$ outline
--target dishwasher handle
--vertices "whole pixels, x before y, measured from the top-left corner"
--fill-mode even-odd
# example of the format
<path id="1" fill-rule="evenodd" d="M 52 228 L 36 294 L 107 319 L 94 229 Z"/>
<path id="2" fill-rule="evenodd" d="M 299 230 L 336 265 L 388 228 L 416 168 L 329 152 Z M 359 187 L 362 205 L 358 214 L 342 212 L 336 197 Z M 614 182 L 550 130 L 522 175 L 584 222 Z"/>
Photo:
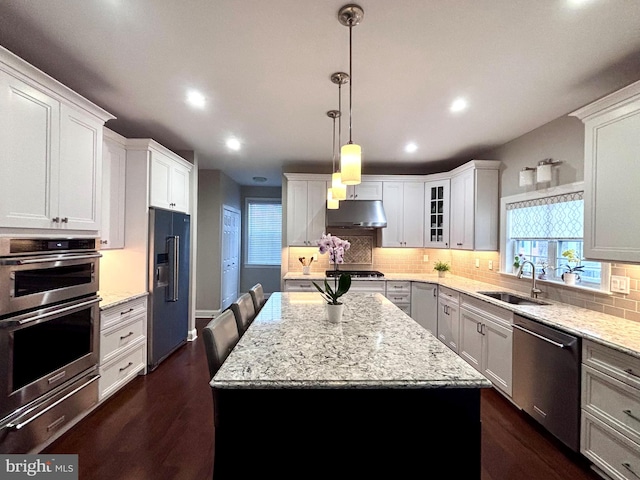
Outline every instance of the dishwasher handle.
<path id="1" fill-rule="evenodd" d="M 513 327 L 536 337 L 553 345 L 559 348 L 565 348 L 568 346 L 562 343 L 556 342 L 532 331 L 522 327 L 514 323 Z"/>

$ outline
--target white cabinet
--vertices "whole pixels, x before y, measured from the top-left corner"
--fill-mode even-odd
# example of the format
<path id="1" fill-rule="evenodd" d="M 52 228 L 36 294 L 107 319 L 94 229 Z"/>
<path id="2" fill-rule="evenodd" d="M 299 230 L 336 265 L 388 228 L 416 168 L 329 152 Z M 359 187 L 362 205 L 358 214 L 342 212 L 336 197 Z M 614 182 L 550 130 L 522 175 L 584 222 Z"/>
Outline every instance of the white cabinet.
<path id="1" fill-rule="evenodd" d="M 430 248 L 449 248 L 450 222 L 450 179 L 438 181 L 425 182 L 425 227 L 424 246 Z"/>
<path id="2" fill-rule="evenodd" d="M 440 286 L 438 295 L 437 336 L 441 341 L 455 352 L 458 353 L 459 343 L 459 293 L 454 290 Z"/>
<path id="3" fill-rule="evenodd" d="M 637 233 L 640 229 L 640 216 L 628 213 L 634 206 L 640 204 L 640 190 L 637 185 L 640 173 L 640 80 L 571 114 L 580 118 L 585 123 L 585 157 L 584 176 L 585 180 L 584 203 L 584 254 L 585 258 L 609 261 L 640 262 L 640 241 Z"/>
<path id="4" fill-rule="evenodd" d="M 290 180 L 286 182 L 286 232 L 287 246 L 316 246 L 316 241 L 320 239 L 325 230 L 325 219 L 327 186 L 326 179 L 320 180 Z"/>
<path id="5" fill-rule="evenodd" d="M 100 227 L 102 127 L 105 121 L 114 117 L 31 66 L 0 46 L 0 149 L 3 159 L 0 180 L 0 227 L 15 228 L 98 231 Z"/>
<path id="6" fill-rule="evenodd" d="M 437 291 L 438 285 L 418 282 L 411 282 L 411 312 L 410 316 L 434 336 L 437 336 L 438 295 Z"/>
<path id="7" fill-rule="evenodd" d="M 314 287 L 313 282 L 314 281 L 322 287 L 324 283 L 324 279 L 318 279 L 314 280 L 284 280 L 284 290 L 288 292 L 318 292 L 318 290 Z"/>
<path id="8" fill-rule="evenodd" d="M 459 355 L 475 368 L 486 376 L 493 384 L 497 388 L 509 396 L 512 396 L 512 359 L 513 343 L 512 312 L 465 295 L 461 295 L 460 304 Z"/>
<path id="9" fill-rule="evenodd" d="M 383 295 L 385 294 L 385 280 L 356 280 L 352 279 L 351 286 L 347 294 L 347 296 L 350 292 L 367 293 L 379 293 Z"/>
<path id="10" fill-rule="evenodd" d="M 150 206 L 157 207 L 189 213 L 190 179 L 190 171 L 192 167 L 187 161 L 172 153 L 151 150 L 150 195 Z"/>
<path id="11" fill-rule="evenodd" d="M 104 309 L 101 314 L 100 343 L 100 358 L 99 371 L 101 376 L 99 383 L 99 398 L 101 402 L 138 375 L 146 372 L 146 334 L 147 300 L 145 295 Z"/>
<path id="12" fill-rule="evenodd" d="M 471 250 L 498 250 L 499 196 L 499 166 L 500 162 L 475 160 L 453 170 L 451 181 L 450 240 L 451 248 Z"/>
<path id="13" fill-rule="evenodd" d="M 125 206 L 126 156 L 125 139 L 117 134 L 105 128 L 104 133 L 102 171 L 102 214 L 100 244 L 100 249 L 111 249 L 124 248 Z"/>
<path id="14" fill-rule="evenodd" d="M 424 241 L 424 182 L 418 182 L 384 181 L 383 186 L 383 202 L 388 226 L 382 230 L 382 247 L 423 247 Z"/>
<path id="15" fill-rule="evenodd" d="M 383 200 L 383 181 L 362 181 L 360 184 L 347 186 L 347 200 Z"/>
<path id="16" fill-rule="evenodd" d="M 411 281 L 386 281 L 386 297 L 408 315 L 411 315 Z"/>
<path id="17" fill-rule="evenodd" d="M 640 475 L 640 359 L 622 353 L 584 339 L 582 356 L 581 435 L 581 453 L 613 479 L 637 479 Z"/>

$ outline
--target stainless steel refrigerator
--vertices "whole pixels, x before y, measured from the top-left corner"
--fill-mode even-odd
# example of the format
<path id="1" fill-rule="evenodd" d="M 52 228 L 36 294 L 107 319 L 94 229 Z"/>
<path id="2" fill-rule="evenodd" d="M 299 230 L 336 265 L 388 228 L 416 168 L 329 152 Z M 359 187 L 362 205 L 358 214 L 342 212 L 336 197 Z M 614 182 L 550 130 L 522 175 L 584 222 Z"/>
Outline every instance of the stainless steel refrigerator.
<path id="1" fill-rule="evenodd" d="M 167 357 L 186 342 L 188 330 L 190 233 L 190 215 L 157 208 L 150 208 L 149 237 L 150 252 L 149 263 L 149 302 L 148 325 L 148 370 L 153 370 Z"/>

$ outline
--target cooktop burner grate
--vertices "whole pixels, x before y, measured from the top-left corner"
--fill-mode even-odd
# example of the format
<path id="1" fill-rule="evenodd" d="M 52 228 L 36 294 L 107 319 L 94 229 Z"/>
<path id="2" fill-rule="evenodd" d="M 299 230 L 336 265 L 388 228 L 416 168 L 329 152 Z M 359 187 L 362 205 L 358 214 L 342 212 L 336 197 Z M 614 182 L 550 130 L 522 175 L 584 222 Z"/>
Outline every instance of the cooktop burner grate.
<path id="1" fill-rule="evenodd" d="M 351 277 L 356 278 L 379 278 L 384 277 L 383 273 L 378 271 L 350 270 L 326 270 L 326 276 L 331 278 L 338 276 L 343 273 L 348 273 Z"/>

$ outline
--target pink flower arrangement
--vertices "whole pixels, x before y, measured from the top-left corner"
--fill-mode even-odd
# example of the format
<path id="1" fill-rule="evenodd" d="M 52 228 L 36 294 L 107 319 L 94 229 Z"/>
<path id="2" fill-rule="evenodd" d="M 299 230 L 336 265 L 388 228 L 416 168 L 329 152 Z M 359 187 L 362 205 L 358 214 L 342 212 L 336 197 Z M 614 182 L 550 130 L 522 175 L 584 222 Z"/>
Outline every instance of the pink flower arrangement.
<path id="1" fill-rule="evenodd" d="M 324 254 L 329 252 L 329 261 L 335 265 L 344 263 L 344 252 L 350 248 L 350 242 L 339 238 L 330 234 L 323 235 L 317 242 L 320 254 Z"/>

